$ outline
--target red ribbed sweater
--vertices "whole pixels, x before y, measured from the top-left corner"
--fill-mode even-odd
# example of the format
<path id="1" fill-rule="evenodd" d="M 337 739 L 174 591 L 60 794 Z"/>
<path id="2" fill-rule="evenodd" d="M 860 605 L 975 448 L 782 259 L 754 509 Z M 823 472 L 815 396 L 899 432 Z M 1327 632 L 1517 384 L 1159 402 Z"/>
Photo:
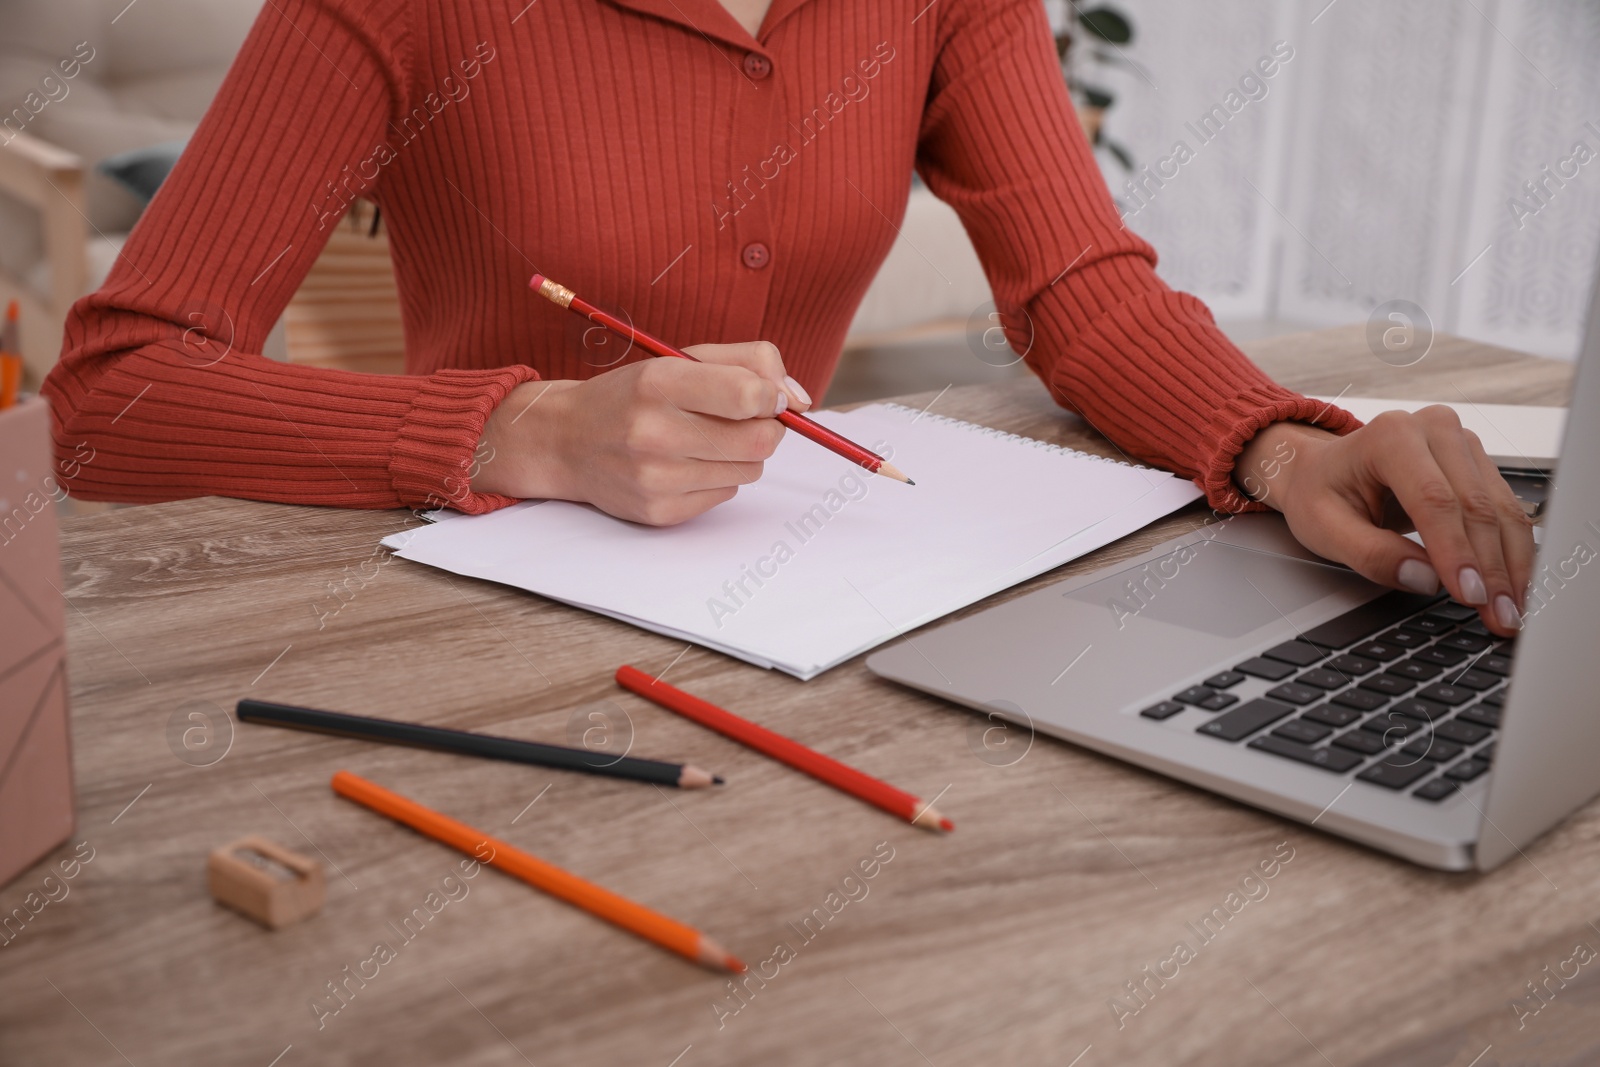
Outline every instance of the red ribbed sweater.
<path id="1" fill-rule="evenodd" d="M 1262 425 L 1291 418 L 1346 432 L 1356 421 L 1275 385 L 1223 337 L 1202 304 L 1157 279 L 1151 247 L 1122 227 L 1070 106 L 1039 0 L 776 0 L 754 39 L 714 0 L 560 0 L 483 4 L 444 0 L 274 0 L 266 5 L 189 147 L 139 224 L 103 288 L 78 302 L 67 320 L 62 360 L 45 381 L 61 455 L 95 454 L 66 484 L 80 498 L 147 502 L 208 494 L 357 508 L 448 504 L 475 513 L 509 501 L 469 490 L 472 459 L 487 415 L 515 384 L 538 377 L 583 378 L 603 370 L 580 342 L 581 321 L 528 291 L 535 269 L 622 309 L 646 330 L 682 344 L 770 339 L 811 394 L 824 394 L 854 310 L 897 234 L 914 168 L 962 216 L 1008 323 L 1031 322 L 1028 362 L 1055 395 L 1135 457 L 1197 479 L 1219 509 L 1245 507 L 1229 476 L 1240 447 Z M 356 193 L 382 205 L 401 297 L 408 374 L 382 377 L 285 364 L 260 356 L 264 339 Z"/>

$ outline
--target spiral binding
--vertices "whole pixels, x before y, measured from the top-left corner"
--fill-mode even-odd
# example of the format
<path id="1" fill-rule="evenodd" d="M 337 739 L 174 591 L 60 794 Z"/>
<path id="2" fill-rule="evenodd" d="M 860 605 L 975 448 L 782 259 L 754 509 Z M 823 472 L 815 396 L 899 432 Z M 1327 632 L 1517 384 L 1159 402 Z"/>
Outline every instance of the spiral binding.
<path id="1" fill-rule="evenodd" d="M 1159 474 L 1169 473 L 1145 465 L 1108 457 L 1061 445 L 1051 443 L 943 415 L 932 414 L 900 404 L 887 402 L 879 405 L 886 410 L 915 415 L 995 438 L 1018 443 L 1051 452 L 1068 455 L 1096 462 L 1106 463 Z"/>

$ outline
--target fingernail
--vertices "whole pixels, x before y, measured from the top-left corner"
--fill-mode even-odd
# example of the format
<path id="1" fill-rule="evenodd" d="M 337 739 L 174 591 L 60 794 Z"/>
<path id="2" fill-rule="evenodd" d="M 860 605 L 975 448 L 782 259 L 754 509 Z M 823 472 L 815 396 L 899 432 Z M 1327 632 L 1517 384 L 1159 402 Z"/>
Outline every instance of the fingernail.
<path id="1" fill-rule="evenodd" d="M 1397 582 L 1402 588 L 1419 594 L 1430 595 L 1438 592 L 1440 583 L 1437 573 L 1431 565 L 1424 561 L 1416 559 L 1407 559 L 1398 567 Z"/>
<path id="2" fill-rule="evenodd" d="M 1501 595 L 1495 599 L 1494 605 L 1496 618 L 1504 628 L 1514 630 L 1521 630 L 1522 620 L 1512 599 L 1506 595 Z"/>
<path id="3" fill-rule="evenodd" d="M 786 376 L 784 382 L 789 391 L 803 404 L 808 407 L 812 405 L 812 399 L 805 389 L 791 376 Z"/>
<path id="4" fill-rule="evenodd" d="M 788 407 L 788 395 L 783 390 L 779 390 L 775 409 L 773 413 L 774 417 L 783 413 Z"/>
<path id="5" fill-rule="evenodd" d="M 1459 582 L 1461 586 L 1463 602 L 1468 605 L 1480 606 L 1488 603 L 1489 597 L 1481 575 L 1475 568 L 1468 566 L 1462 568 L 1459 574 Z"/>

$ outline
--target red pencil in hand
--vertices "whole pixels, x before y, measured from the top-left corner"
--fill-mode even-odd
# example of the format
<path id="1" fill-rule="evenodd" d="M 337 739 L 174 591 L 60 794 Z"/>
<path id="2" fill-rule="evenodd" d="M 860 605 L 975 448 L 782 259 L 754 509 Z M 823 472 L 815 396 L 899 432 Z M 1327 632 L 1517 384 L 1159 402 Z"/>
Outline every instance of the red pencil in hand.
<path id="1" fill-rule="evenodd" d="M 570 290 L 536 273 L 530 281 L 530 287 L 551 302 L 574 311 L 632 341 L 655 356 L 679 358 L 700 362 L 693 356 L 638 329 L 582 299 Z M 799 413 L 784 411 L 775 417 L 786 427 L 872 472 L 909 484 L 916 484 L 901 471 L 882 457 Z"/>
<path id="2" fill-rule="evenodd" d="M 657 679 L 627 664 L 615 672 L 618 684 L 666 708 L 805 773 L 920 827 L 951 831 L 954 823 L 914 796 Z"/>

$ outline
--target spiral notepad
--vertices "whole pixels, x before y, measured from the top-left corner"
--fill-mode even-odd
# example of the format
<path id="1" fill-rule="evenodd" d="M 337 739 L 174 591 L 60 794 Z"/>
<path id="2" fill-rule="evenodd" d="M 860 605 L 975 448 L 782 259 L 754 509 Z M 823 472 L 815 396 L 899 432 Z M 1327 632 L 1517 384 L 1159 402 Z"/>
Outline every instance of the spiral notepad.
<path id="1" fill-rule="evenodd" d="M 1201 496 L 1195 485 L 1165 473 L 898 406 L 882 403 L 846 413 L 820 412 L 816 420 L 891 459 L 917 481 L 913 487 L 875 476 L 793 434 L 787 435 L 759 481 L 742 488 L 735 499 L 677 527 L 653 528 L 620 521 L 586 505 L 529 501 L 485 516 L 461 517 L 384 539 L 402 557 L 457 573 L 510 585 L 805 679 L 915 628 L 1111 542 Z"/>

